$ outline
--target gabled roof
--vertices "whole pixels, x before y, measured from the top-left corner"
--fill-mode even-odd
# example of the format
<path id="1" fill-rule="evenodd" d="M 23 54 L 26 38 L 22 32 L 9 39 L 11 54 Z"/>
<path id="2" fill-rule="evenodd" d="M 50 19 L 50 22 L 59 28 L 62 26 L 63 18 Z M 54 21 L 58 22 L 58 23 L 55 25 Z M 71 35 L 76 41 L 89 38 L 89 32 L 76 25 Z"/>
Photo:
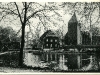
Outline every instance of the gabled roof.
<path id="1" fill-rule="evenodd" d="M 78 22 L 76 16 L 75 11 L 74 13 L 70 20 L 69 19 L 69 23 L 76 22 Z"/>
<path id="2" fill-rule="evenodd" d="M 55 35 L 56 37 L 56 35 L 53 31 L 49 30 L 47 30 L 40 38 L 40 40 L 43 40 L 43 38 L 49 35 Z"/>

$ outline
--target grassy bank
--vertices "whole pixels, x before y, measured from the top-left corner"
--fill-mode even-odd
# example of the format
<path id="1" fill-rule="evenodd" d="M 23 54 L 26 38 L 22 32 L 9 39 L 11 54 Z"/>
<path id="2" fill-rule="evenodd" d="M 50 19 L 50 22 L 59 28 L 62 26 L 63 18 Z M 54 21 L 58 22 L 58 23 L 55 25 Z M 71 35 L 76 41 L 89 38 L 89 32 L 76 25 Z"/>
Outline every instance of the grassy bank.
<path id="1" fill-rule="evenodd" d="M 0 66 L 1 66 L 4 67 L 2 66 L 14 67 L 18 67 L 19 59 L 19 52 L 15 51 L 11 51 L 13 52 L 10 51 L 8 52 L 7 52 L 4 54 L 0 55 Z"/>

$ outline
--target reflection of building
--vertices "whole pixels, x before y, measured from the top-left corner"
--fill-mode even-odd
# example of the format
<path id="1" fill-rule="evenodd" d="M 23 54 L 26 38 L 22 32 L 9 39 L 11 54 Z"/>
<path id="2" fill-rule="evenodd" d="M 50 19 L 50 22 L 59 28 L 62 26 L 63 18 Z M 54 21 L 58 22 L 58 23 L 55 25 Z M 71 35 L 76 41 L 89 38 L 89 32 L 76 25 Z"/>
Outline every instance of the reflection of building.
<path id="1" fill-rule="evenodd" d="M 59 47 L 59 37 L 53 32 L 54 31 L 48 30 L 40 37 L 40 39 L 43 45 L 42 47 L 46 49 L 58 49 Z"/>

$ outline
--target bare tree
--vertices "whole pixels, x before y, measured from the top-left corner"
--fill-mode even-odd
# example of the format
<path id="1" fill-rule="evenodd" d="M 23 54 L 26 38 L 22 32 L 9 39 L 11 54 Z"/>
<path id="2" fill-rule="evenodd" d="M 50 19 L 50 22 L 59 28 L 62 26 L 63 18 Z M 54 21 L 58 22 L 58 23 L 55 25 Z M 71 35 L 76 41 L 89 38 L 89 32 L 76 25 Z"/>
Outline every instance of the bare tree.
<path id="1" fill-rule="evenodd" d="M 55 10 L 59 10 L 58 9 L 53 3 L 53 5 L 49 5 L 49 6 L 45 4 L 41 3 L 33 2 L 23 2 L 21 3 L 12 2 L 8 3 L 0 3 L 1 4 L 0 7 L 0 11 L 2 14 L 1 20 L 4 20 L 6 24 L 5 18 L 6 19 L 8 18 L 7 22 L 8 21 L 11 23 L 18 21 L 18 22 L 21 26 L 21 45 L 19 59 L 19 66 L 23 66 L 23 51 L 25 40 L 25 26 L 30 24 L 30 20 L 33 18 L 38 18 L 45 28 L 45 24 L 44 20 L 43 22 L 44 18 L 50 22 L 54 24 L 55 24 L 51 19 L 50 21 L 50 16 L 47 16 L 49 15 L 45 13 L 52 12 L 61 17 L 60 14 L 55 11 Z M 13 20 L 10 20 L 11 19 Z"/>

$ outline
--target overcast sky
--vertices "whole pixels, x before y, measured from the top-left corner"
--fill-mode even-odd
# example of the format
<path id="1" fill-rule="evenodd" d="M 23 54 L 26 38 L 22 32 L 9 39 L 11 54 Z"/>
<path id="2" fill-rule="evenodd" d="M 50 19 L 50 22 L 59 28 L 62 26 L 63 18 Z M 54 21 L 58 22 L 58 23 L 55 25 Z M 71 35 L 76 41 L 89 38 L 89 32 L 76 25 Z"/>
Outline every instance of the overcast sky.
<path id="1" fill-rule="evenodd" d="M 56 12 L 59 13 L 61 15 L 60 18 L 59 16 L 55 15 L 54 17 L 50 17 L 51 19 L 52 20 L 57 24 L 55 25 L 51 23 L 50 23 L 47 25 L 46 25 L 48 29 L 54 30 L 61 29 L 63 33 L 63 34 L 67 33 L 68 29 L 68 22 L 71 18 L 73 14 L 74 13 L 71 14 L 67 13 L 66 8 L 61 8 L 63 9 L 58 9 L 60 10 Z M 10 17 L 8 17 L 4 20 L 0 22 L 0 25 L 4 27 L 9 26 L 10 26 L 17 32 L 21 27 L 20 21 L 18 17 L 18 19 L 15 18 L 17 17 L 8 16 Z M 32 31 L 35 35 L 36 25 L 37 27 L 38 23 L 40 27 L 43 27 L 41 22 L 40 25 L 39 23 L 39 21 L 40 22 L 38 18 L 33 18 L 30 20 L 31 24 L 30 23 Z M 98 14 L 99 16 L 98 12 L 98 8 L 94 13 L 92 17 L 92 23 L 94 23 L 97 18 Z M 79 21 L 81 16 L 83 16 L 76 13 L 77 20 Z M 41 29 L 40 35 L 42 35 L 44 32 L 44 28 L 42 28 Z M 30 31 L 29 30 L 29 26 L 26 26 L 26 32 Z M 51 12 L 47 12 L 49 13 L 45 13 L 49 15 L 54 14 Z M 22 9 L 21 3 L 18 3 L 18 4 L 21 10 L 21 7 Z M 57 21 L 57 18 L 59 17 L 59 18 L 63 20 L 61 21 Z M 90 25 L 86 23 L 85 27 L 86 26 L 87 27 Z M 82 23 L 80 24 L 82 24 L 84 19 L 85 18 L 81 19 Z M 39 3 L 42 4 L 44 5 L 44 2 L 41 2 L 43 3 Z M 100 28 L 99 24 L 96 26 L 99 26 Z M 16 19 L 15 21 L 12 20 Z M 57 3 L 60 4 L 60 2 Z M 69 10 L 68 12 L 70 12 Z"/>

